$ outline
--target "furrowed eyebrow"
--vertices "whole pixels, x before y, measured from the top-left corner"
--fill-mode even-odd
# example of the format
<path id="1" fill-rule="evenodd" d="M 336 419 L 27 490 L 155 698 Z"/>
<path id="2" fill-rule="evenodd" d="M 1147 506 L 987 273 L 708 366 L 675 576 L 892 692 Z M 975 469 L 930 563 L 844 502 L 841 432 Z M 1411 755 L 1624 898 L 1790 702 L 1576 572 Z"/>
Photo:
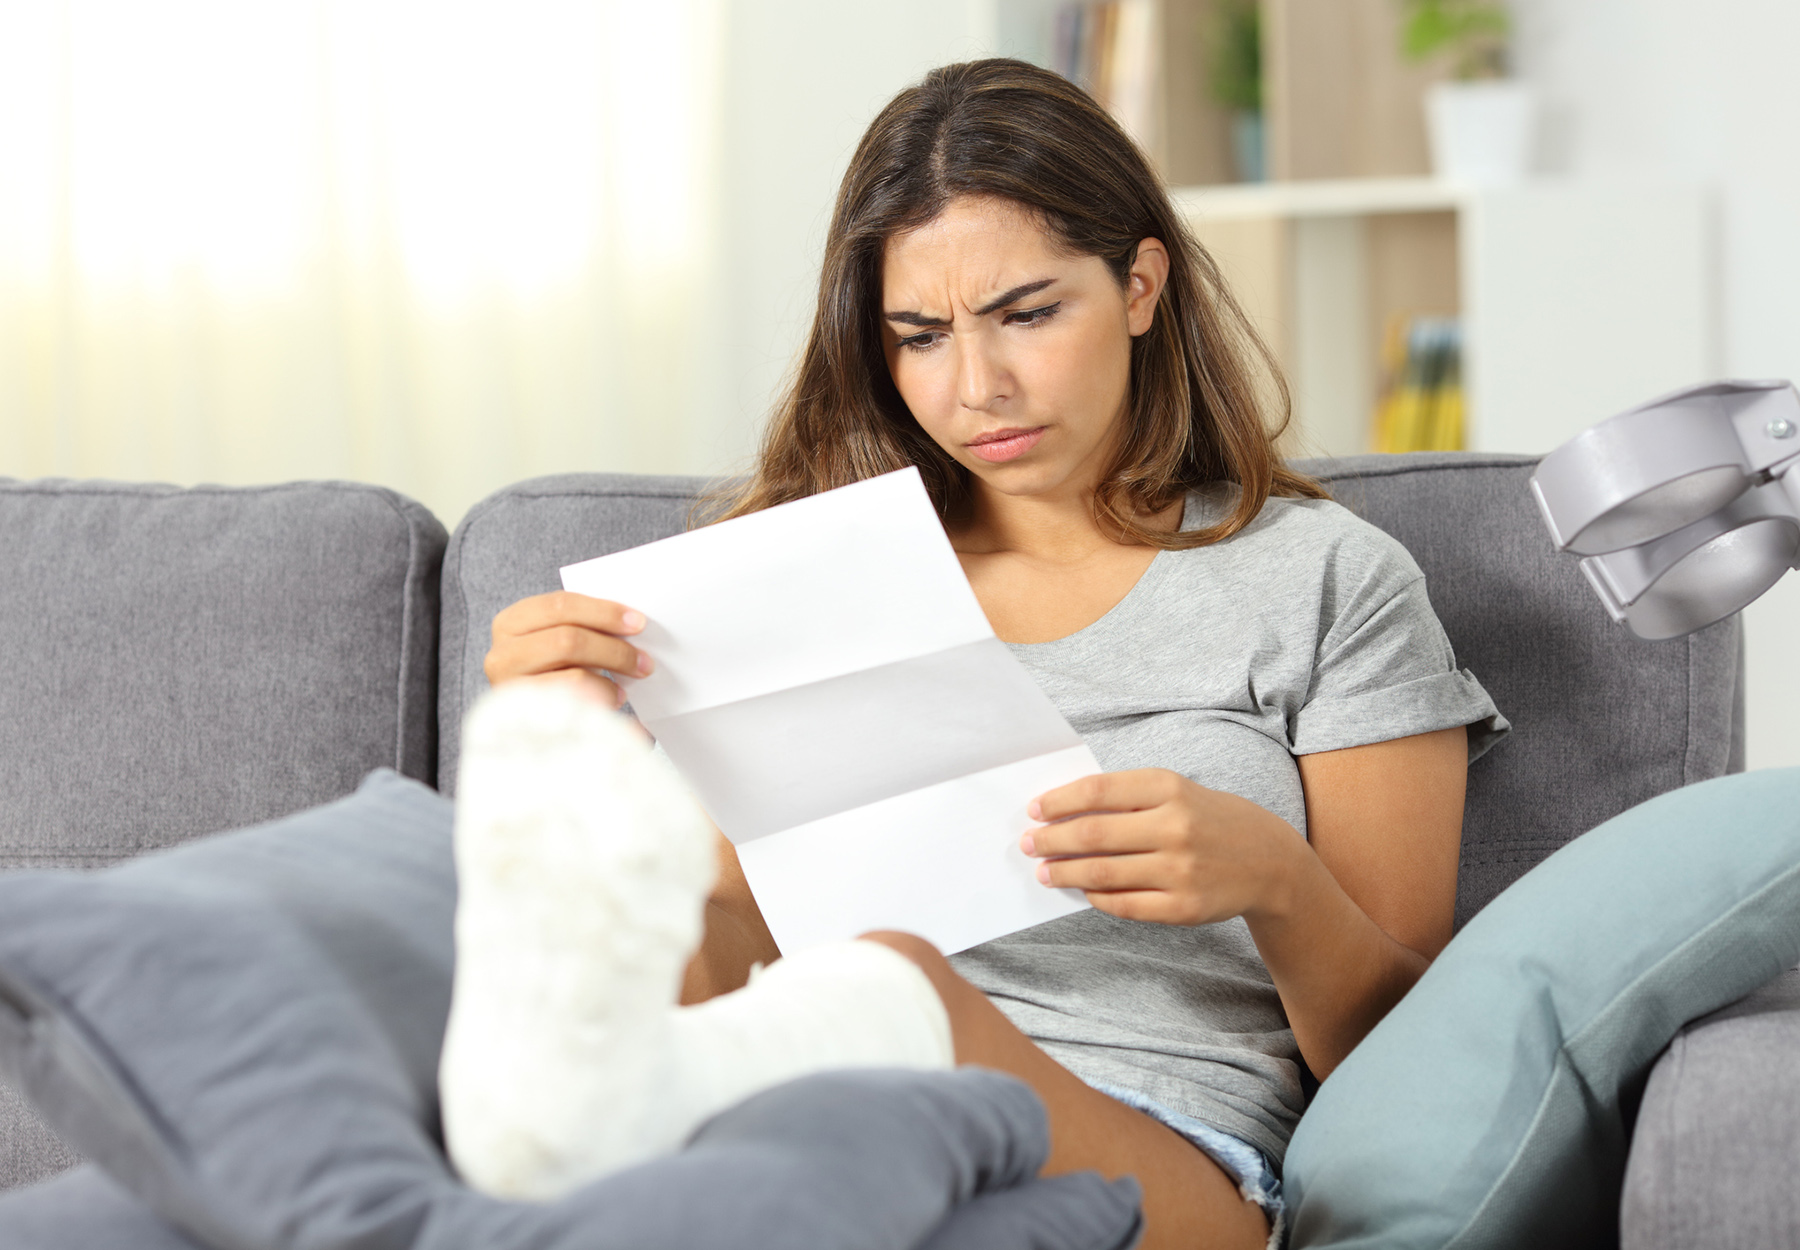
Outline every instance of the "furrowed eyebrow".
<path id="1" fill-rule="evenodd" d="M 1047 278 L 1016 287 L 1002 294 L 990 303 L 976 310 L 977 316 L 985 316 L 1016 301 L 1034 294 L 1051 285 L 1056 279 Z"/>
<path id="2" fill-rule="evenodd" d="M 916 311 L 891 311 L 884 313 L 884 319 L 891 322 L 921 327 L 932 327 L 943 323 Z"/>
<path id="3" fill-rule="evenodd" d="M 976 316 L 985 316 L 1007 305 L 1036 293 L 1053 284 L 1055 278 L 1046 278 L 1010 289 L 988 304 L 975 310 Z M 884 319 L 891 322 L 921 327 L 931 327 L 944 324 L 943 320 L 930 317 L 920 312 L 903 310 L 883 312 Z"/>

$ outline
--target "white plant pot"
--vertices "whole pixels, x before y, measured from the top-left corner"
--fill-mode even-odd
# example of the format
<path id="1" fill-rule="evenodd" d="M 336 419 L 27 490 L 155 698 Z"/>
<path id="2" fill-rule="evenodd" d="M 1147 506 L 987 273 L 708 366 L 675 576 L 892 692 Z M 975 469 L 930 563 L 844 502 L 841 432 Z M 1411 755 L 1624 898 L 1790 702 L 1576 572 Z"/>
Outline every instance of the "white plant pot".
<path id="1" fill-rule="evenodd" d="M 1480 185 L 1507 185 L 1522 182 L 1531 172 L 1536 125 L 1537 99 L 1529 84 L 1513 80 L 1435 83 L 1429 90 L 1426 101 L 1429 139 L 1434 172 L 1441 178 Z"/>

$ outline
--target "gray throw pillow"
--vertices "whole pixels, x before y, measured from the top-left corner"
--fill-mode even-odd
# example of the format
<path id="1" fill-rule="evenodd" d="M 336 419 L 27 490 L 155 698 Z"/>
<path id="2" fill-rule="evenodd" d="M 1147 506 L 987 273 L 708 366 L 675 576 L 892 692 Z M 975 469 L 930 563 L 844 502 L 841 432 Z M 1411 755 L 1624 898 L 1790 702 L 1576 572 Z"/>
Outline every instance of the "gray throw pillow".
<path id="1" fill-rule="evenodd" d="M 170 1226 L 212 1250 L 536 1250 L 783 1245 L 972 1248 L 979 1243 L 957 1230 L 990 1226 L 997 1210 L 1017 1247 L 1126 1247 L 1139 1231 L 1136 1186 L 1087 1175 L 1035 1180 L 1048 1146 L 1042 1106 L 1018 1081 L 979 1070 L 932 1074 L 875 1071 L 822 1075 L 775 1088 L 712 1119 L 679 1154 L 607 1177 L 554 1204 L 497 1202 L 458 1185 L 441 1152 L 436 1124 L 435 1071 L 449 999 L 455 890 L 448 802 L 423 786 L 382 771 L 347 799 L 256 829 L 215 836 L 97 872 L 27 872 L 0 877 L 0 1072 L 19 1085 L 56 1131 Z"/>
<path id="2" fill-rule="evenodd" d="M 167 1225 L 97 1168 L 86 1163 L 45 1181 L 0 1195 L 0 1244 L 11 1250 L 196 1250 L 197 1244 Z"/>

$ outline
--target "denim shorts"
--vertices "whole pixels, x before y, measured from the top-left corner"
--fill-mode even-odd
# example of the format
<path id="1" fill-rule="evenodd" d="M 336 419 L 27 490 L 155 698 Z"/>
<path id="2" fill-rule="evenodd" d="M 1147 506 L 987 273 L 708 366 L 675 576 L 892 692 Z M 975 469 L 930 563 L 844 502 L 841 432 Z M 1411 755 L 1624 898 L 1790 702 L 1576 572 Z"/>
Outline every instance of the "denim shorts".
<path id="1" fill-rule="evenodd" d="M 1285 1209 L 1280 1180 L 1270 1160 L 1257 1148 L 1196 1119 L 1166 1107 L 1136 1091 L 1101 1083 L 1093 1083 L 1092 1088 L 1149 1116 L 1188 1140 L 1217 1163 L 1227 1174 L 1237 1181 L 1241 1196 L 1263 1209 L 1270 1223 L 1271 1233 L 1267 1244 L 1268 1250 L 1280 1250 L 1285 1232 Z"/>

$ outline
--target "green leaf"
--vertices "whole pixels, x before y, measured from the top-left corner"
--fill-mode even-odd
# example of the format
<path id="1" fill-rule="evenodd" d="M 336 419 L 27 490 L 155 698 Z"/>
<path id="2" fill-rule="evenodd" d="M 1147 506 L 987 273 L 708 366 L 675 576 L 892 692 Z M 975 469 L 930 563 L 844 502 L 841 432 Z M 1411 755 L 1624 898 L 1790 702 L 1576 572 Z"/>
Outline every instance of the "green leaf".
<path id="1" fill-rule="evenodd" d="M 1216 11 L 1209 42 L 1208 91 L 1216 102 L 1232 111 L 1251 112 L 1260 111 L 1262 104 L 1260 4 L 1253 0 L 1223 0 Z"/>
<path id="2" fill-rule="evenodd" d="M 1402 0 L 1401 50 L 1408 59 L 1421 62 L 1446 52 L 1453 56 L 1458 77 L 1471 77 L 1499 71 L 1504 63 L 1505 39 L 1510 30 L 1509 14 L 1502 0 Z"/>

